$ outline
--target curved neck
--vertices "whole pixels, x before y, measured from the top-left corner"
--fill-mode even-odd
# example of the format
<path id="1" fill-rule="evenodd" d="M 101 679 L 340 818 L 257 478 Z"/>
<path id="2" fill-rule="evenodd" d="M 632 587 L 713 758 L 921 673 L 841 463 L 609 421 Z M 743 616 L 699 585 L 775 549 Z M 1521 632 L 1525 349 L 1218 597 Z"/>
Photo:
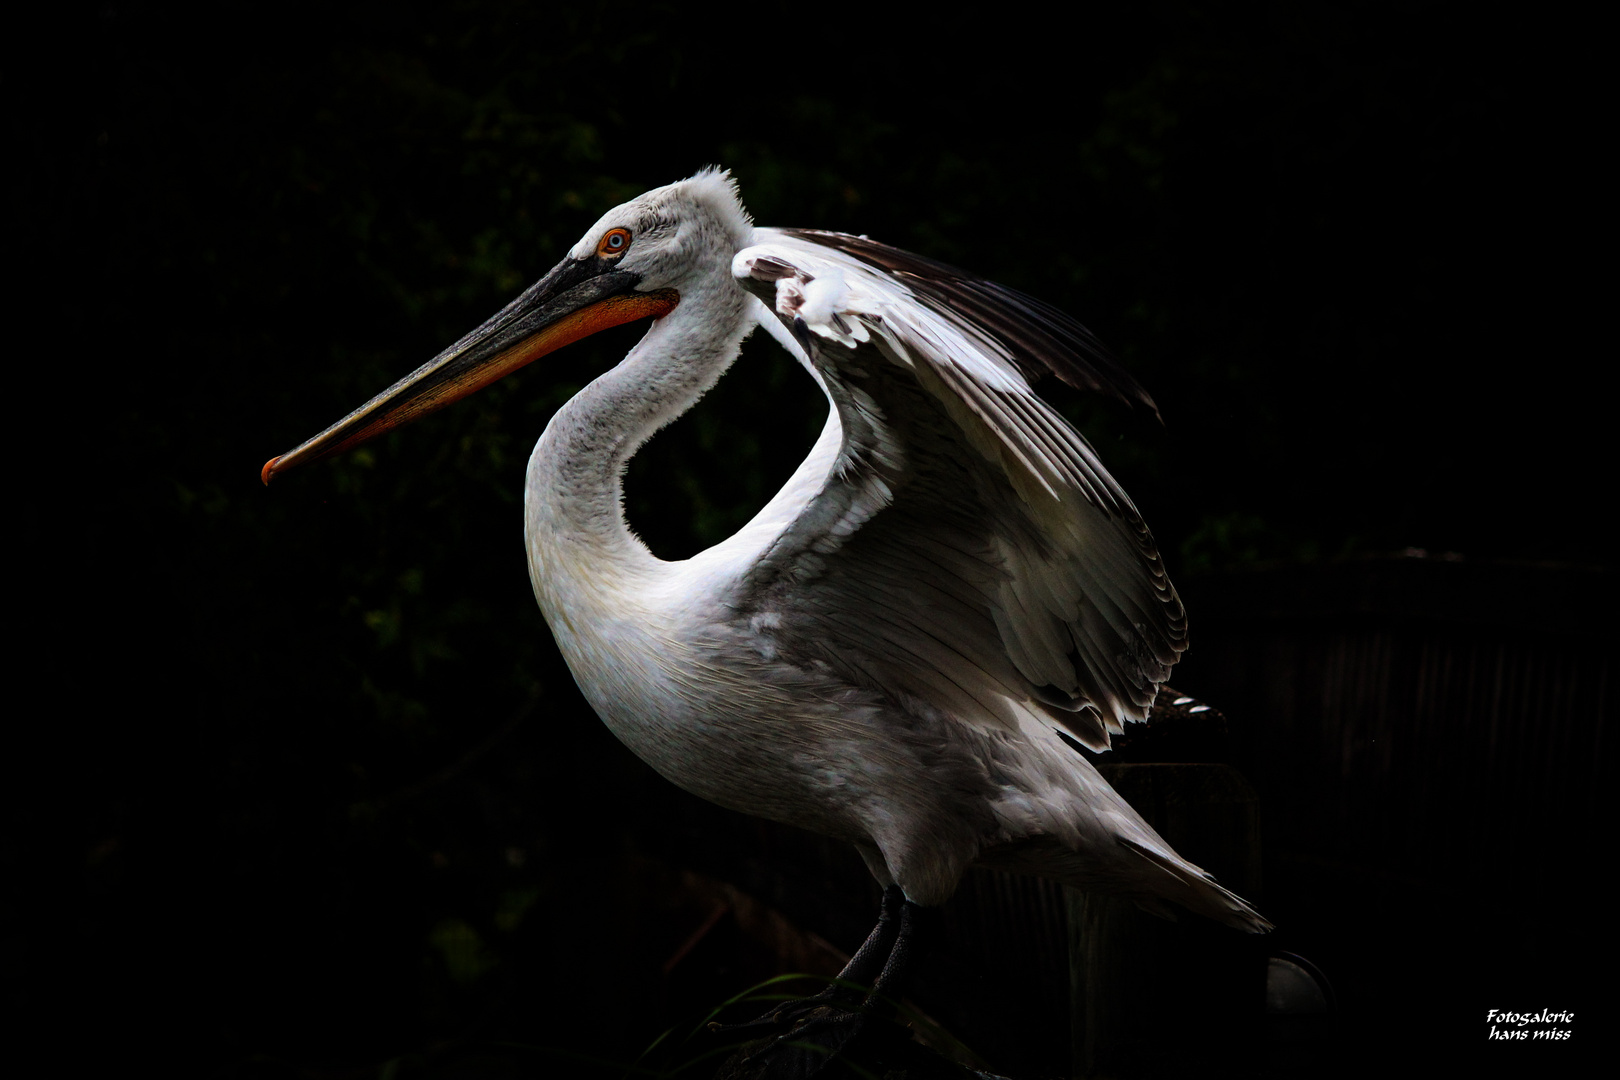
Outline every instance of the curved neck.
<path id="1" fill-rule="evenodd" d="M 723 271 L 684 291 L 677 310 L 656 321 L 623 361 L 587 386 L 555 414 L 535 448 L 528 467 L 524 505 L 531 562 L 538 588 L 541 567 L 534 561 L 552 553 L 568 564 L 590 565 L 592 573 L 615 571 L 622 575 L 660 565 L 629 528 L 623 514 L 622 479 L 626 463 L 653 434 L 691 408 L 733 362 L 751 325 L 747 295 Z M 547 573 L 557 573 L 563 567 L 552 565 Z"/>

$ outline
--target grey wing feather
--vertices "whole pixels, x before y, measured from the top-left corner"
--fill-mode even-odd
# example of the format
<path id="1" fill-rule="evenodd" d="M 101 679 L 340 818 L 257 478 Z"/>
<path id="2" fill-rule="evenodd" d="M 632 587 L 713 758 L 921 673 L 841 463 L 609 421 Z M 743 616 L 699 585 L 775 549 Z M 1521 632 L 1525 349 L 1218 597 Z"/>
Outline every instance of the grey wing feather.
<path id="1" fill-rule="evenodd" d="M 1104 749 L 1125 720 L 1142 719 L 1187 641 L 1184 611 L 1138 512 L 1080 434 L 1030 389 L 1028 371 L 1042 370 L 1152 404 L 1074 321 L 1026 297 L 859 237 L 759 229 L 756 244 L 737 255 L 732 271 L 798 338 L 832 398 L 844 441 L 822 489 L 740 582 L 734 603 L 772 636 L 771 652 L 826 665 L 918 712 L 1013 728 L 1053 719 L 1089 747 Z"/>

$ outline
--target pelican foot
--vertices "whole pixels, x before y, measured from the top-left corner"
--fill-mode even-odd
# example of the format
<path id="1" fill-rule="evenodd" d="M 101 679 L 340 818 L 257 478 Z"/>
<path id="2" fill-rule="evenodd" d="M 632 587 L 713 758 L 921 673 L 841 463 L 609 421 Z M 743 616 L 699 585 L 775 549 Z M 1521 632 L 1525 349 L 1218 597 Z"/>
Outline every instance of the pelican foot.
<path id="1" fill-rule="evenodd" d="M 769 1029 L 776 1033 L 745 1046 L 732 1056 L 716 1075 L 716 1080 L 806 1080 L 810 1078 L 863 1075 L 849 1066 L 848 1053 L 859 1040 L 863 1057 L 870 1050 L 885 1058 L 894 1052 L 865 1044 L 910 1044 L 910 1031 L 889 1021 L 896 1008 L 892 996 L 902 985 L 916 919 L 916 905 L 905 899 L 898 887 L 886 888 L 883 907 L 878 924 L 836 980 L 817 995 L 779 1005 L 753 1022 L 728 1028 L 710 1025 L 719 1032 Z"/>
<path id="2" fill-rule="evenodd" d="M 849 1010 L 826 1004 L 813 1004 L 806 999 L 792 1004 L 808 1008 L 793 1008 L 787 1031 L 757 1040 L 742 1047 L 725 1063 L 716 1075 L 716 1080 L 806 1080 L 859 1074 L 846 1067 L 845 1054 L 870 1026 L 887 1023 L 864 1009 Z M 764 1022 L 784 1010 L 780 1009 L 754 1023 Z"/>
<path id="3" fill-rule="evenodd" d="M 803 1021 L 824 1014 L 853 1014 L 863 1009 L 868 992 L 860 987 L 834 982 L 815 994 L 783 1002 L 752 1020 L 735 1023 L 710 1022 L 707 1029 L 718 1035 L 743 1034 L 768 1030 L 781 1033 Z"/>

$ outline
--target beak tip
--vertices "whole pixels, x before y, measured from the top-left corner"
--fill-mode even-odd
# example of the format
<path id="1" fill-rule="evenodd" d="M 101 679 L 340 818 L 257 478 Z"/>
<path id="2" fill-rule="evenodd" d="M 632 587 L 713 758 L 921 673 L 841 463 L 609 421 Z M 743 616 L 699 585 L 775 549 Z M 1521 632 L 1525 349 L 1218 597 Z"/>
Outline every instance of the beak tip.
<path id="1" fill-rule="evenodd" d="M 282 458 L 279 456 L 273 458 L 266 462 L 261 471 L 261 479 L 263 484 L 267 486 L 275 474 L 277 465 Z"/>

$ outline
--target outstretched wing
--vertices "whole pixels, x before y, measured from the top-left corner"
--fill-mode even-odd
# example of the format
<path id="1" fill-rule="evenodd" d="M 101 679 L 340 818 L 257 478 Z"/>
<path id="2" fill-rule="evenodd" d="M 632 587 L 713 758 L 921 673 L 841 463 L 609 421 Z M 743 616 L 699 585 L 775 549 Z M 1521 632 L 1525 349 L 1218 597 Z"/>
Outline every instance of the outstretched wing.
<path id="1" fill-rule="evenodd" d="M 732 271 L 799 339 L 832 399 L 843 431 L 843 444 L 821 490 L 741 581 L 733 601 L 766 652 L 831 668 L 920 714 L 1012 728 L 1045 718 L 1056 720 L 1084 744 L 1101 750 L 1126 719 L 1143 719 L 1186 641 L 1185 614 L 1140 515 L 1079 433 L 1029 388 L 1039 370 L 1151 406 L 1151 400 L 1079 324 L 1037 300 L 869 240 L 832 233 L 759 229 L 756 244 L 737 254 Z"/>

